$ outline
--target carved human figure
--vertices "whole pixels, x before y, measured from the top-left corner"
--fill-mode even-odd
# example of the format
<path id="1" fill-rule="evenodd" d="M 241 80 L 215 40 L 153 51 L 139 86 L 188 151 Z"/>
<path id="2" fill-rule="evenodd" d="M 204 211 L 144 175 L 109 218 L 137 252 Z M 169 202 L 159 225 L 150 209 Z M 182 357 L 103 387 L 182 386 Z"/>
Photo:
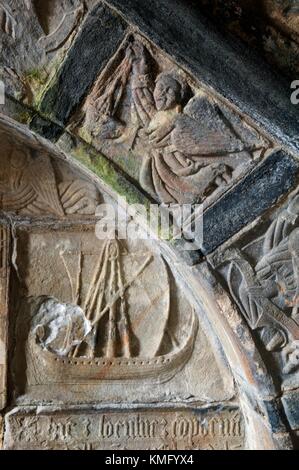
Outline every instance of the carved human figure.
<path id="1" fill-rule="evenodd" d="M 124 149 L 131 151 L 135 158 L 139 159 L 137 166 L 140 172 L 139 179 L 142 188 L 157 201 L 167 204 L 175 203 L 184 204 L 202 202 L 219 187 L 228 184 L 232 177 L 239 173 L 239 167 L 250 162 L 254 151 L 262 152 L 269 144 L 239 117 L 227 108 L 222 110 L 215 101 L 202 91 L 195 95 L 179 69 L 162 70 L 165 66 L 162 60 L 158 62 L 139 39 L 130 39 L 125 51 L 122 50 L 119 57 L 123 57 L 116 69 L 109 75 L 99 78 L 93 91 L 86 101 L 83 111 L 84 121 L 83 129 L 91 142 L 95 142 L 103 151 L 107 150 L 109 155 Z"/>
<path id="2" fill-rule="evenodd" d="M 148 52 L 141 43 L 135 41 L 130 47 L 132 58 L 133 77 L 132 82 L 132 121 L 142 129 L 138 136 L 147 141 L 151 150 L 144 158 L 140 176 L 141 185 L 154 197 L 165 203 L 191 203 L 203 199 L 217 187 L 230 181 L 232 169 L 224 162 L 226 157 L 246 150 L 245 145 L 242 141 L 226 124 L 219 114 L 218 109 L 204 94 L 200 94 L 190 99 L 191 91 L 181 74 L 173 70 L 160 73 L 153 84 L 150 72 Z M 248 152 L 246 157 L 250 159 Z"/>
<path id="3" fill-rule="evenodd" d="M 262 337 L 269 351 L 282 349 L 284 360 L 284 372 L 288 373 L 299 366 L 299 229 L 297 225 L 299 213 L 299 196 L 296 196 L 289 205 L 270 226 L 264 237 L 262 249 L 262 256 L 253 270 L 246 259 L 235 257 L 230 267 L 229 274 L 229 285 L 233 295 L 252 328 L 262 328 Z"/>

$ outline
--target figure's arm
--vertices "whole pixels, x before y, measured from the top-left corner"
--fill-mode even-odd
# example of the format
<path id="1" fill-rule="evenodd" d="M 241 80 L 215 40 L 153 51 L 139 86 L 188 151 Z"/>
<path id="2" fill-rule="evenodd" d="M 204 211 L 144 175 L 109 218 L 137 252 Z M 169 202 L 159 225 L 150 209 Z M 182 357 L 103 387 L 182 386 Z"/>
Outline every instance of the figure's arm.
<path id="1" fill-rule="evenodd" d="M 145 48 L 141 43 L 136 42 L 132 45 L 133 61 L 133 69 L 132 92 L 132 96 L 137 113 L 144 127 L 148 126 L 153 116 L 155 115 L 156 111 L 152 90 L 153 86 L 149 70 L 149 66 L 147 58 L 147 52 Z"/>

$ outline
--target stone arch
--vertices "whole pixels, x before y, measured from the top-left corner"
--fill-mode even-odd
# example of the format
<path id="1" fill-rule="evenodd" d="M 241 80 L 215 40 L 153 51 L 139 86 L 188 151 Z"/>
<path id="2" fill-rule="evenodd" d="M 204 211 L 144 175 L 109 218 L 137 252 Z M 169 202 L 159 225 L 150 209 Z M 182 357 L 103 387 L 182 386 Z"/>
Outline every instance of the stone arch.
<path id="1" fill-rule="evenodd" d="M 252 448 L 276 448 L 281 445 L 280 440 L 275 438 L 271 424 L 274 415 L 280 420 L 275 401 L 268 398 L 276 391 L 271 378 L 249 331 L 237 310 L 206 262 L 190 266 L 177 255 L 177 251 L 165 241 L 161 241 L 159 249 L 173 271 L 179 283 L 189 291 L 188 296 L 192 301 L 200 318 L 200 323 L 206 333 L 215 355 L 219 355 L 218 359 L 219 373 L 226 374 L 227 363 L 233 375 L 240 407 L 245 418 L 246 445 Z M 36 149 L 37 154 L 42 155 L 43 165 L 36 162 L 38 170 L 47 169 L 47 158 L 53 158 L 52 168 L 56 171 L 55 175 L 68 175 L 67 187 L 80 179 L 85 182 L 87 194 L 82 192 L 83 185 L 74 184 L 75 189 L 80 191 L 85 198 L 92 194 L 97 202 L 101 200 L 106 189 L 96 175 L 93 175 L 46 141 L 30 132 L 24 127 L 9 119 L 1 119 L 1 129 L 3 156 L 8 163 L 8 155 L 15 149 Z M 38 204 L 32 206 L 31 198 L 27 207 L 20 203 L 18 197 L 13 198 L 11 194 L 9 199 L 11 206 L 5 205 L 5 193 L 2 193 L 2 221 L 14 228 L 14 236 L 22 238 L 18 233 L 18 227 L 47 223 L 48 231 L 57 230 L 57 225 L 63 225 L 63 219 L 70 226 L 78 226 L 78 214 L 80 223 L 90 224 L 91 214 L 80 213 L 81 206 L 75 196 L 75 204 L 78 208 L 77 215 L 71 208 L 63 213 L 57 212 L 57 203 L 52 206 L 42 198 L 43 190 L 40 186 L 41 198 Z M 15 241 L 11 269 L 16 270 L 21 276 L 16 252 L 26 249 L 26 245 Z M 36 173 L 30 173 L 30 177 L 24 175 L 24 184 L 28 185 L 32 174 L 37 177 Z M 97 185 L 97 189 L 91 191 L 89 181 L 92 175 L 92 185 Z M 59 169 L 60 164 L 68 166 L 68 171 Z M 25 393 L 25 403 L 30 404 L 30 393 L 28 398 Z M 43 183 L 47 184 L 47 177 L 40 176 Z M 22 154 L 15 157 L 14 162 L 22 159 Z M 42 294 L 51 294 L 51 286 L 48 291 L 43 291 Z M 9 318 L 9 323 L 15 324 L 14 318 Z M 89 201 L 86 208 L 94 208 Z M 30 161 L 26 161 L 26 168 L 30 166 Z M 117 194 L 113 192 L 109 194 L 115 198 Z M 7 181 L 10 170 L 6 169 Z M 18 295 L 13 286 L 13 295 Z M 284 424 L 280 424 L 280 435 Z M 70 191 L 69 200 L 74 197 Z M 4 159 L 0 164 L 5 168 Z M 54 180 L 58 185 L 64 183 Z M 37 191 L 38 187 L 34 185 L 34 190 Z M 9 447 L 9 436 L 6 443 Z M 192 407 L 192 399 L 188 406 Z M 14 418 L 13 413 L 8 420 Z M 30 277 L 32 283 L 35 277 Z M 57 197 L 61 197 L 58 190 Z M 210 370 L 214 369 L 210 363 Z M 46 273 L 51 275 L 52 270 Z M 63 212 L 65 207 L 61 204 Z M 16 187 L 12 185 L 14 192 Z M 9 316 L 13 313 L 8 311 Z M 52 250 L 54 245 L 50 244 Z M 32 158 L 36 158 L 34 153 Z M 73 179 L 75 174 L 77 179 Z M 97 190 L 101 195 L 97 195 Z M 203 371 L 198 371 L 202 375 Z"/>
<path id="2" fill-rule="evenodd" d="M 244 50 L 220 38 L 196 13 L 178 1 L 168 29 L 159 20 L 173 6 L 166 0 L 152 3 L 129 1 L 125 7 L 117 0 L 95 2 L 86 0 L 83 11 L 74 10 L 56 34 L 40 38 L 41 30 L 30 1 L 19 25 L 13 18 L 14 38 L 6 32 L 3 41 L 7 51 L 20 46 L 20 31 L 28 31 L 21 48 L 31 46 L 32 56 L 13 54 L 3 60 L 7 100 L 0 116 L 1 162 L 1 306 L 3 310 L 1 325 L 0 398 L 6 422 L 5 448 L 39 448 L 38 432 L 41 424 L 34 411 L 25 416 L 15 405 L 27 407 L 61 400 L 61 382 L 66 394 L 62 418 L 47 409 L 42 416 L 46 424 L 42 432 L 49 448 L 97 448 L 99 441 L 86 435 L 96 425 L 104 439 L 121 435 L 121 446 L 151 445 L 166 448 L 170 443 L 145 441 L 166 431 L 179 432 L 183 442 L 174 441 L 189 448 L 210 448 L 289 449 L 295 446 L 299 427 L 296 412 L 298 377 L 298 278 L 297 274 L 298 188 L 297 110 L 289 108 L 289 97 L 283 84 Z M 125 265 L 112 277 L 126 251 L 138 256 L 134 242 L 101 246 L 95 256 L 102 260 L 100 265 L 82 260 L 42 258 L 44 246 L 72 255 L 74 248 L 68 241 L 73 237 L 87 256 L 95 255 L 95 240 L 91 238 L 97 204 L 118 202 L 123 211 L 134 203 L 148 210 L 150 203 L 204 204 L 203 233 L 195 233 L 190 251 L 187 228 L 181 241 L 159 239 L 141 244 L 143 253 L 151 252 L 157 272 L 146 277 Z M 102 298 L 112 321 L 98 323 L 106 334 L 81 339 L 92 323 L 84 323 L 84 315 L 92 303 Z M 119 292 L 124 275 L 141 275 L 141 292 L 147 292 L 148 304 L 135 302 L 142 297 L 136 287 L 128 302 Z M 115 327 L 114 310 L 102 293 L 113 288 L 119 305 L 117 312 L 125 311 L 125 299 L 137 321 L 132 326 L 123 313 Z M 81 406 L 83 393 L 88 406 L 93 400 L 114 406 L 115 413 L 84 414 Z M 149 381 L 143 390 L 147 404 L 141 401 L 142 389 L 132 389 L 126 382 L 136 378 L 138 367 Z M 100 279 L 94 294 L 85 282 L 82 295 L 89 300 L 83 305 L 79 285 L 84 267 L 88 279 Z M 24 311 L 25 324 L 6 312 L 12 294 L 18 304 L 11 309 Z M 105 388 L 94 383 L 99 375 L 103 383 L 114 379 L 115 396 L 105 396 Z M 68 419 L 76 424 L 87 439 L 72 441 Z M 121 393 L 133 414 L 132 420 L 122 419 Z M 155 275 L 168 294 L 153 296 Z M 7 356 L 9 361 L 9 412 L 6 407 Z M 152 313 L 153 321 L 138 320 L 139 310 Z M 143 229 L 148 228 L 143 212 L 135 217 Z M 170 301 L 174 302 L 175 321 L 169 321 Z M 25 291 L 21 281 L 24 271 L 30 281 Z M 155 301 L 165 314 L 156 318 Z M 156 417 L 157 405 L 163 409 L 162 421 Z M 33 302 L 20 302 L 20 291 Z M 86 370 L 93 387 L 85 388 Z M 28 436 L 19 431 L 27 420 Z M 70 323 L 61 323 L 60 310 Z M 23 260 L 18 258 L 20 243 L 23 248 Z M 9 357 L 4 347 L 9 334 Z M 21 336 L 20 347 L 14 340 L 16 333 Z M 151 387 L 158 376 L 162 386 Z M 150 357 L 140 354 L 149 347 Z M 140 431 L 143 442 L 135 443 Z M 63 344 L 57 333 L 60 324 Z M 139 412 L 136 404 L 147 405 Z M 77 406 L 72 415 L 69 404 Z M 188 308 L 197 313 L 188 317 Z M 13 281 L 8 292 L 8 277 Z M 134 428 L 132 441 L 127 437 Z M 170 328 L 165 342 L 166 325 Z M 203 423 L 208 415 L 208 429 Z"/>

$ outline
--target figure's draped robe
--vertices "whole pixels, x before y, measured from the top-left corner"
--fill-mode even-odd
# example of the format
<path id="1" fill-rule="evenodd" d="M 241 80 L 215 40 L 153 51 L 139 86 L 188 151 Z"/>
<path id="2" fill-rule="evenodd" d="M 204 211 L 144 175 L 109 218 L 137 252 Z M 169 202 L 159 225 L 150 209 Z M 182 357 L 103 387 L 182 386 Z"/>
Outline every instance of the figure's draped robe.
<path id="1" fill-rule="evenodd" d="M 240 140 L 234 137 L 215 131 L 206 136 L 200 136 L 200 141 L 195 137 L 194 143 L 192 133 L 193 127 L 198 135 L 199 123 L 185 114 L 177 112 L 177 117 L 173 119 L 173 127 L 168 128 L 158 145 L 151 143 L 151 151 L 144 155 L 140 178 L 141 186 L 155 199 L 167 204 L 174 203 L 183 204 L 201 202 L 216 187 L 215 182 L 216 178 L 224 172 L 223 157 L 228 156 L 234 144 L 236 151 L 242 150 L 244 146 Z M 132 114 L 140 127 L 146 131 L 158 112 L 154 101 L 151 83 L 147 75 L 135 76 L 133 80 L 132 93 L 133 104 Z M 188 154 L 184 152 L 184 137 L 193 151 Z M 193 147 L 200 149 L 202 153 L 195 154 Z"/>

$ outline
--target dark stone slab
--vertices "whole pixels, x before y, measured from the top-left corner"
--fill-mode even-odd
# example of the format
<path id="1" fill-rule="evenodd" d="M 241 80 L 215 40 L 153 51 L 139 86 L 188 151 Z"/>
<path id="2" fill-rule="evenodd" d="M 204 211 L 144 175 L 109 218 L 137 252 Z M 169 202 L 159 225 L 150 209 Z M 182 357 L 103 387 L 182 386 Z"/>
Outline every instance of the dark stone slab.
<path id="1" fill-rule="evenodd" d="M 291 429 L 295 430 L 299 430 L 299 390 L 293 392 L 287 393 L 282 397 L 282 402 L 284 406 L 286 416 L 287 416 Z"/>
<path id="2" fill-rule="evenodd" d="M 100 4 L 95 7 L 88 16 L 66 59 L 55 77 L 52 85 L 46 93 L 40 105 L 40 112 L 58 124 L 64 126 L 71 114 L 87 93 L 99 74 L 111 57 L 116 51 L 124 37 L 126 31 L 127 25 L 119 16 L 104 5 Z"/>
<path id="3" fill-rule="evenodd" d="M 288 427 L 288 422 L 285 414 L 283 405 L 279 399 L 275 399 L 273 400 L 268 400 L 263 402 L 268 417 L 268 421 L 273 433 L 281 433 L 285 432 Z"/>
<path id="4" fill-rule="evenodd" d="M 279 197 L 288 192 L 296 184 L 299 165 L 299 163 L 282 151 L 278 151 L 271 155 L 230 191 L 226 194 L 209 209 L 205 213 L 203 219 L 203 241 L 201 249 L 206 256 L 254 220 L 273 205 L 277 201 Z"/>
<path id="5" fill-rule="evenodd" d="M 45 119 L 39 115 L 35 115 L 31 121 L 30 124 L 30 128 L 35 132 L 39 134 L 45 138 L 53 142 L 57 142 L 56 141 L 60 136 L 63 132 L 63 128 Z"/>
<path id="6" fill-rule="evenodd" d="M 262 125 L 273 136 L 294 150 L 299 151 L 298 123 L 299 117 L 299 106 L 292 105 L 290 99 L 291 93 L 290 82 L 282 78 L 264 61 L 253 51 L 234 38 L 224 37 L 200 14 L 196 8 L 184 0 L 108 0 L 104 3 L 111 5 L 129 21 L 138 26 L 142 33 L 165 51 L 179 64 L 192 73 L 203 82 L 214 89 L 237 106 L 240 110 Z"/>

